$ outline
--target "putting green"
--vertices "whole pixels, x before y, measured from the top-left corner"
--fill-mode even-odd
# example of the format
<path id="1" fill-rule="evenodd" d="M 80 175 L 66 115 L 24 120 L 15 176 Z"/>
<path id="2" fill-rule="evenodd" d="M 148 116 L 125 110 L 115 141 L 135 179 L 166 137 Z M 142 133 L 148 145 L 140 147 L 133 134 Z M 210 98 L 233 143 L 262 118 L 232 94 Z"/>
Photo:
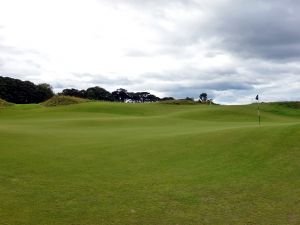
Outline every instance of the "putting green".
<path id="1" fill-rule="evenodd" d="M 39 105 L 15 105 L 5 108 L 0 108 L 0 225 L 47 225 L 144 224 L 162 225 L 235 224 L 300 224 L 300 109 L 288 105 L 270 104 L 262 104 L 262 126 L 257 126 L 256 105 L 238 106 L 147 104 L 132 104 L 89 102 L 69 106 L 47 107 Z"/>

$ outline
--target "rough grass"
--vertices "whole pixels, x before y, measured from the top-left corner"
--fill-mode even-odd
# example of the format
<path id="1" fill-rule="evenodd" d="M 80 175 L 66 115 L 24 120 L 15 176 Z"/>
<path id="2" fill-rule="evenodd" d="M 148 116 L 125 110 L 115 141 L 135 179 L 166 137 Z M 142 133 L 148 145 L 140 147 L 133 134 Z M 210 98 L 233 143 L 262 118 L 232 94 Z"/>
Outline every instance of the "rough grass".
<path id="1" fill-rule="evenodd" d="M 0 99 L 0 108 L 7 107 L 8 106 L 12 106 L 13 104 L 14 103 L 10 103 L 4 100 Z"/>
<path id="2" fill-rule="evenodd" d="M 256 105 L 238 106 L 152 104 L 129 104 L 90 102 L 85 104 L 77 104 L 59 107 L 45 107 L 38 105 L 17 105 L 3 109 L 0 114 L 0 224 L 19 225 L 51 225 L 96 225 L 121 224 L 169 225 L 228 224 L 234 225 L 257 224 L 272 225 L 291 224 L 298 225 L 300 220 L 300 111 L 281 104 L 261 104 L 262 126 L 257 126 Z"/>
<path id="3" fill-rule="evenodd" d="M 56 95 L 50 99 L 40 104 L 47 107 L 60 106 L 75 104 L 84 103 L 84 102 L 88 102 L 90 100 L 74 97 L 70 96 Z"/>
<path id="4" fill-rule="evenodd" d="M 290 108 L 296 109 L 300 109 L 300 102 L 295 101 L 293 102 L 285 102 L 275 103 L 273 104 L 278 104 L 284 106 L 286 106 Z"/>

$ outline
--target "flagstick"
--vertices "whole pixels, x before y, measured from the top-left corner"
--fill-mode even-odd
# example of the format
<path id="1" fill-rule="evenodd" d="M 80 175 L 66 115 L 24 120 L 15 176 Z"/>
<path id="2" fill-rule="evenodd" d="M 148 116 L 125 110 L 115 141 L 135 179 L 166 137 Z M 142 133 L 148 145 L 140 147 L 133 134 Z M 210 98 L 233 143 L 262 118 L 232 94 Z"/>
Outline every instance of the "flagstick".
<path id="1" fill-rule="evenodd" d="M 259 100 L 257 100 L 257 106 L 258 120 L 260 126 L 260 111 L 259 104 Z"/>

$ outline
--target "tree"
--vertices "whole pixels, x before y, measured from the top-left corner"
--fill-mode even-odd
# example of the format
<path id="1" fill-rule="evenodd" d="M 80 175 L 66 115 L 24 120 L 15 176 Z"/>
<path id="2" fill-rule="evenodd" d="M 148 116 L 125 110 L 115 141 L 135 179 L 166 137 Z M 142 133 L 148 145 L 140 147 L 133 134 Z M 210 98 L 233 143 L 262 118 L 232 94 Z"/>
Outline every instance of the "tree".
<path id="1" fill-rule="evenodd" d="M 60 94 L 68 96 L 72 96 L 82 98 L 86 98 L 87 96 L 87 94 L 85 90 L 78 90 L 73 88 L 71 89 L 64 89 Z"/>
<path id="2" fill-rule="evenodd" d="M 122 88 L 117 89 L 116 91 L 112 92 L 113 99 L 116 101 L 126 102 L 124 101 L 127 99 L 131 99 L 129 95 L 127 90 Z"/>
<path id="3" fill-rule="evenodd" d="M 202 102 L 206 102 L 207 100 L 207 93 L 201 93 L 199 97 L 201 101 Z"/>
<path id="4" fill-rule="evenodd" d="M 9 102 L 20 104 L 33 103 L 39 103 L 46 100 L 50 98 L 54 95 L 51 86 L 48 84 L 42 84 L 36 85 L 33 83 L 29 81 L 20 81 L 22 80 L 6 77 L 1 77 L 0 75 L 0 98 L 1 98 Z"/>
<path id="5" fill-rule="evenodd" d="M 152 94 L 149 94 L 145 100 L 147 102 L 156 102 L 160 100 L 160 98 Z"/>
<path id="6" fill-rule="evenodd" d="M 153 95 L 148 92 L 137 92 L 135 93 L 134 94 L 134 100 L 138 101 L 139 102 L 155 102 L 161 99 L 157 97 L 158 96 Z"/>
<path id="7" fill-rule="evenodd" d="M 165 97 L 159 100 L 163 101 L 167 101 L 176 100 L 172 97 Z"/>
<path id="8" fill-rule="evenodd" d="M 54 95 L 51 85 L 50 85 L 46 83 L 41 83 L 43 84 L 38 84 L 37 87 L 38 97 L 39 95 L 38 100 L 40 102 L 42 102 L 54 96 Z"/>
<path id="9" fill-rule="evenodd" d="M 186 97 L 185 100 L 192 101 L 194 101 L 194 98 L 192 97 Z"/>
<path id="10" fill-rule="evenodd" d="M 87 89 L 86 92 L 86 96 L 88 99 L 99 100 L 108 101 L 112 101 L 113 99 L 113 98 L 112 94 L 103 88 L 96 86 L 97 87 L 92 87 Z"/>

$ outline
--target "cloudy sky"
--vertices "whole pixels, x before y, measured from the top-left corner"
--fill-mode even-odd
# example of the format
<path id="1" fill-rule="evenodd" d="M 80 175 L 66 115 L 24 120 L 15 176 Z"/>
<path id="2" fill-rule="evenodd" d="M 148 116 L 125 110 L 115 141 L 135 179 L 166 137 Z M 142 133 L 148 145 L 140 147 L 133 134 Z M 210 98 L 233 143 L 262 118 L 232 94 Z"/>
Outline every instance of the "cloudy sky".
<path id="1" fill-rule="evenodd" d="M 172 96 L 179 98 L 192 97 L 197 98 L 201 92 L 206 92 L 219 103 L 232 104 L 251 103 L 258 93 L 263 101 L 292 100 L 300 100 L 300 1 L 294 0 L 140 0 L 0 0 L 0 75 L 13 77 L 38 83 L 46 82 L 51 84 L 55 91 L 72 87 L 80 89 L 98 85 L 110 91 L 120 87 L 133 91 L 149 91 L 161 97 Z"/>

